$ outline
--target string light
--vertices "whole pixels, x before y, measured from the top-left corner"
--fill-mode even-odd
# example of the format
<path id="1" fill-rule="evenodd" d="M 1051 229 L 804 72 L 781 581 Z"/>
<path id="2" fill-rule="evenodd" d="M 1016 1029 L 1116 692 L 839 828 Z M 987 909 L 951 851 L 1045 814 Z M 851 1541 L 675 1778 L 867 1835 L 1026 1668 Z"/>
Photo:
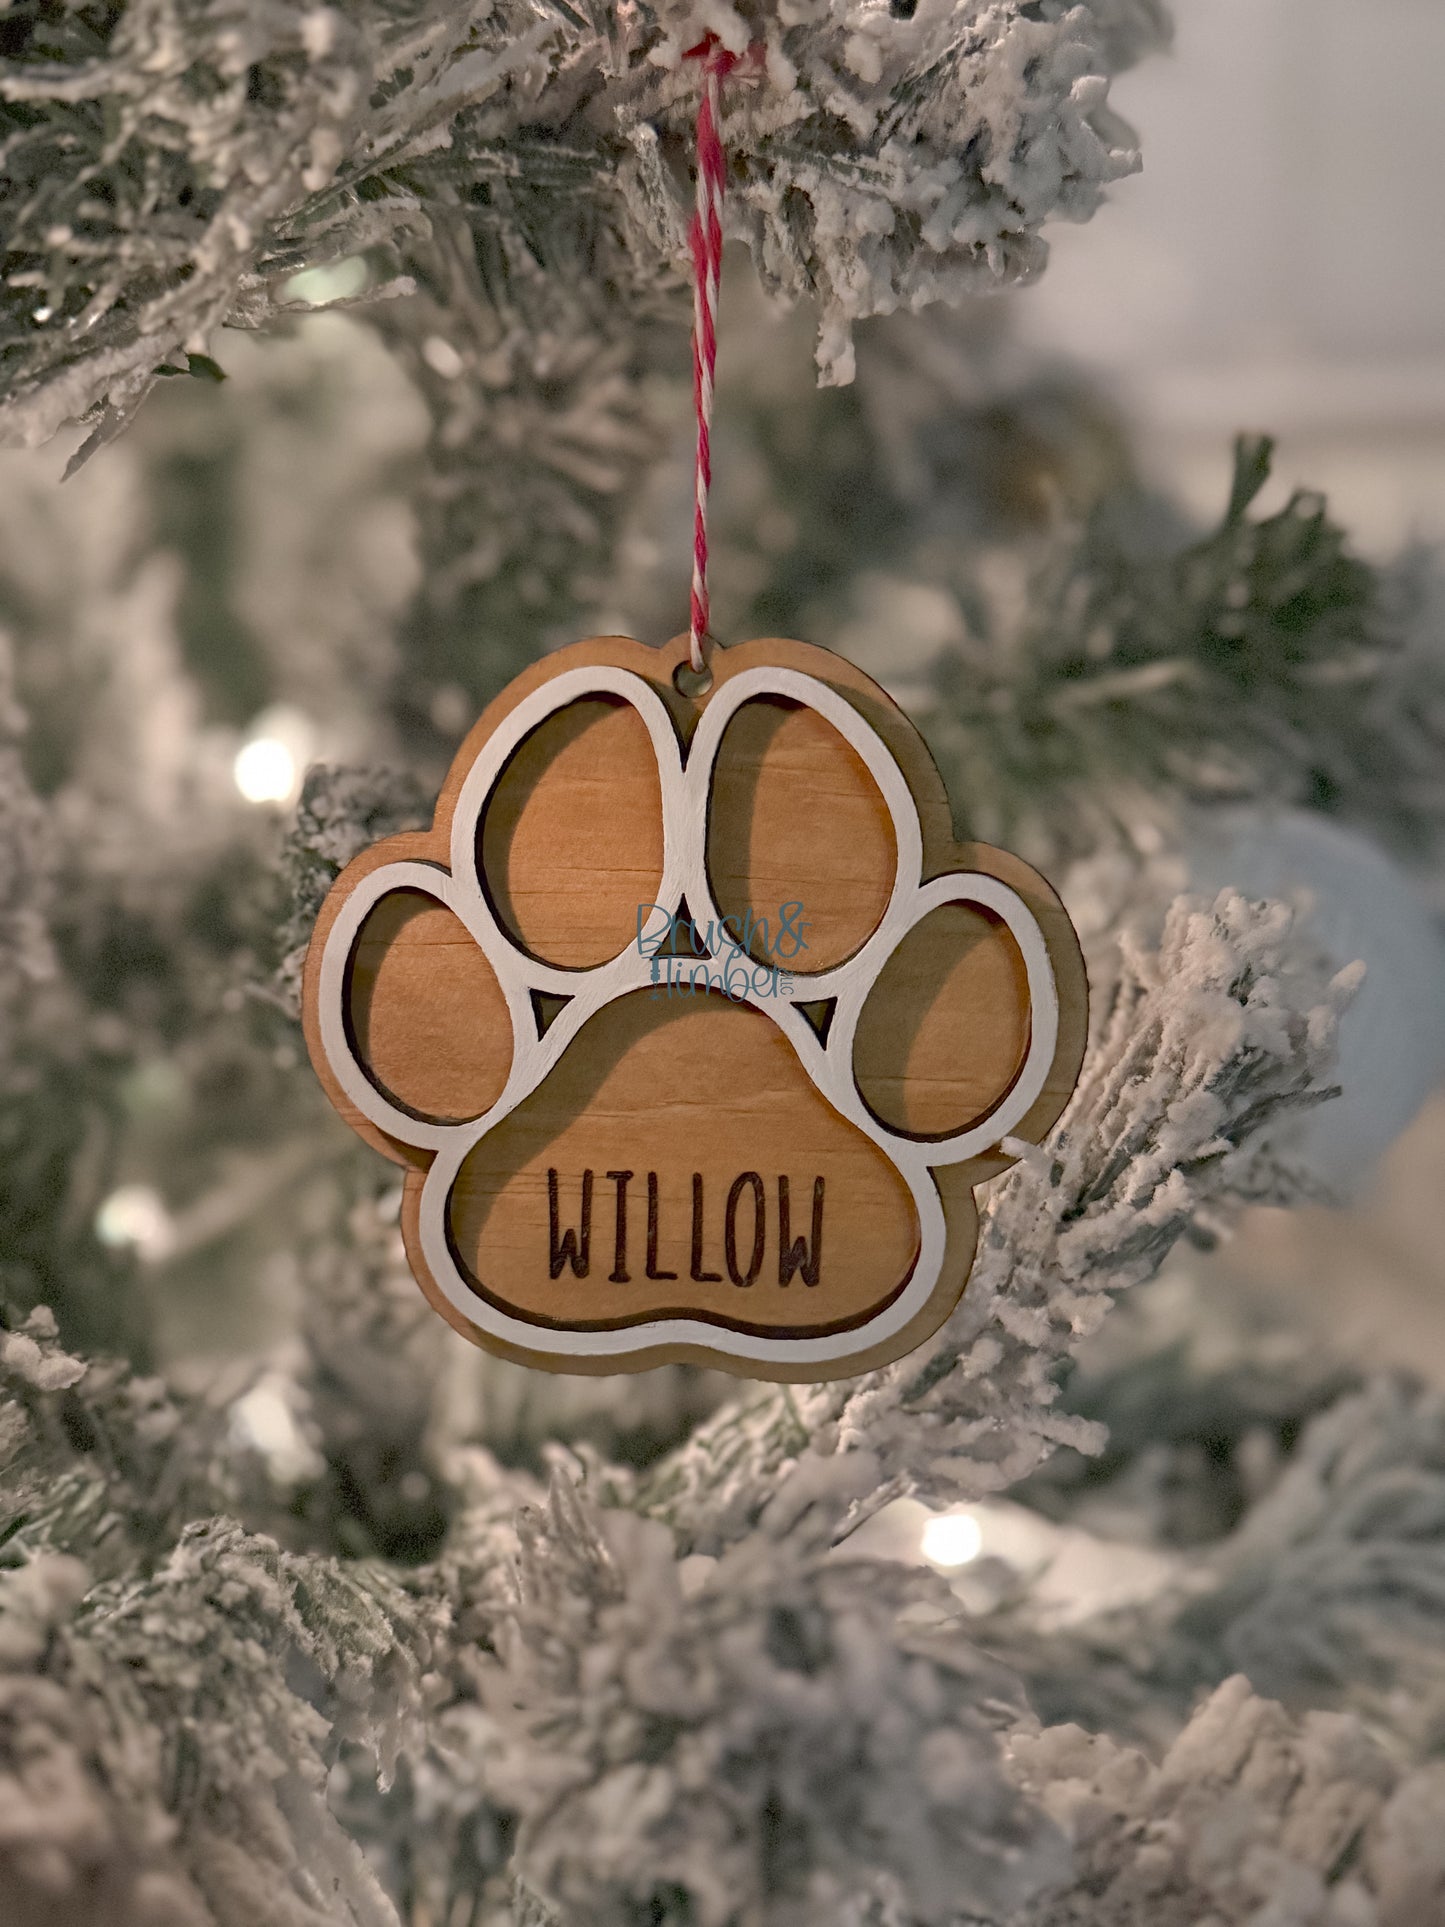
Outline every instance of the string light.
<path id="1" fill-rule="evenodd" d="M 119 1187 L 107 1196 L 100 1206 L 95 1219 L 95 1233 L 102 1243 L 116 1249 L 132 1249 L 142 1258 L 157 1260 L 165 1257 L 172 1245 L 174 1233 L 172 1219 L 160 1195 L 148 1185 L 128 1184 Z"/>
<path id="2" fill-rule="evenodd" d="M 978 1557 L 982 1547 L 982 1530 L 979 1522 L 970 1512 L 952 1512 L 933 1516 L 926 1521 L 922 1531 L 920 1545 L 923 1556 L 928 1562 L 940 1568 L 953 1569 L 969 1564 Z"/>
<path id="3" fill-rule="evenodd" d="M 277 707 L 258 715 L 233 761 L 233 775 L 237 790 L 246 801 L 255 804 L 290 804 L 299 796 L 302 778 L 313 749 L 313 731 L 307 719 L 289 708 Z"/>
<path id="4" fill-rule="evenodd" d="M 296 790 L 296 762 L 288 747 L 276 740 L 263 738 L 246 743 L 235 757 L 234 772 L 236 784 L 242 796 L 251 803 L 282 802 L 289 800 Z"/>

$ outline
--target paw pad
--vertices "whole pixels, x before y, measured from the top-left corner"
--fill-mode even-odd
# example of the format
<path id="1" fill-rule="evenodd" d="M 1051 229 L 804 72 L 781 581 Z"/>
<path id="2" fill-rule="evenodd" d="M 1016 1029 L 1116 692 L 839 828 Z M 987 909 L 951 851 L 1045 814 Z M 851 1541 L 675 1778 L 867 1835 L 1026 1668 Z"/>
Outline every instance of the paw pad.
<path id="1" fill-rule="evenodd" d="M 683 1358 L 782 1379 L 834 1378 L 904 1353 L 936 1327 L 963 1290 L 977 1229 L 971 1187 L 1006 1164 L 1001 1139 L 1041 1136 L 1067 1101 L 1082 1053 L 1085 983 L 1074 933 L 1047 884 L 1005 852 L 953 842 L 946 795 L 919 736 L 879 688 L 838 658 L 799 643 L 750 643 L 718 654 L 711 689 L 694 702 L 673 687 L 686 642 L 662 651 L 610 638 L 549 656 L 505 691 L 461 746 L 429 831 L 387 839 L 349 865 L 327 899 L 307 958 L 307 1040 L 328 1093 L 356 1130 L 409 1168 L 402 1219 L 412 1268 L 437 1309 L 475 1342 L 551 1369 L 609 1371 Z"/>

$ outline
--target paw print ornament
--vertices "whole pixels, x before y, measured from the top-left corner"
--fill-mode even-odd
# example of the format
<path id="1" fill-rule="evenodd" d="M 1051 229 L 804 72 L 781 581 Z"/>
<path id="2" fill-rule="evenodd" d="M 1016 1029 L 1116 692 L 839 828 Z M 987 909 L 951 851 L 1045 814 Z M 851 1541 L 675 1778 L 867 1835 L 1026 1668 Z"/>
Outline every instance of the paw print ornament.
<path id="1" fill-rule="evenodd" d="M 428 831 L 386 838 L 348 865 L 325 900 L 308 954 L 303 1003 L 309 1052 L 332 1101 L 355 1131 L 407 1170 L 401 1223 L 411 1267 L 432 1305 L 464 1336 L 504 1356 L 555 1371 L 612 1372 L 683 1360 L 781 1380 L 837 1379 L 900 1357 L 937 1328 L 964 1290 L 977 1234 L 973 1187 L 1010 1163 L 1006 1144 L 1040 1138 L 1065 1106 L 1082 1058 L 1087 985 L 1074 931 L 1049 885 L 1015 856 L 955 838 L 945 789 L 920 736 L 883 690 L 841 658 L 799 642 L 753 641 L 714 654 L 707 688 L 688 694 L 686 637 L 661 650 L 620 638 L 583 642 L 536 663 L 491 704 L 458 751 Z"/>

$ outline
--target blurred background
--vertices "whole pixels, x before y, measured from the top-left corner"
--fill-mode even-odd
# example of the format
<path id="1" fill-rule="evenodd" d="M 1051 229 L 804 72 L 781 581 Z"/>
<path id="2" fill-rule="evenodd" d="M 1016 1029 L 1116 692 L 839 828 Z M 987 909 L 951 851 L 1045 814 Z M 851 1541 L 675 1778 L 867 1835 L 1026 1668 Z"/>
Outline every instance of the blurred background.
<path id="1" fill-rule="evenodd" d="M 1228 488 L 1229 437 L 1240 428 L 1271 433 L 1278 445 L 1269 502 L 1299 487 L 1321 490 L 1359 552 L 1384 563 L 1445 540 L 1445 244 L 1438 185 L 1445 176 L 1445 123 L 1434 97 L 1445 63 L 1445 11 L 1428 0 L 1377 0 L 1366 22 L 1349 0 L 1213 0 L 1178 7 L 1175 53 L 1121 77 L 1113 100 L 1139 131 L 1146 165 L 1083 230 L 1054 230 L 1051 266 L 1036 287 L 1008 299 L 1011 325 L 1032 350 L 1079 364 L 1119 412 L 1144 473 L 1198 517 L 1213 514 Z M 1374 1169 L 1365 1127 L 1348 1211 L 1258 1212 L 1217 1262 L 1223 1282 L 1283 1294 L 1285 1312 L 1319 1322 L 1354 1358 L 1445 1376 L 1445 1101 L 1435 1095 Z M 1383 1049 L 1395 1016 L 1425 1054 L 1426 1068 L 1397 1059 L 1397 1089 L 1405 1109 L 1436 1067 L 1445 981 L 1424 926 L 1382 898 L 1365 910 L 1371 886 L 1302 838 L 1275 873 L 1332 897 L 1339 932 L 1369 956 L 1373 979 L 1354 1017 Z M 1387 1095 L 1347 1034 L 1356 1081 Z M 1445 650 L 1445 609 L 1425 623 Z"/>
<path id="2" fill-rule="evenodd" d="M 1069 356 L 1085 367 L 1124 412 L 1145 468 L 1200 514 L 1213 511 L 1227 482 L 1227 438 L 1237 426 L 1267 428 L 1279 441 L 1275 488 L 1318 487 L 1361 548 L 1379 556 L 1445 533 L 1445 270 L 1438 191 L 1445 154 L 1445 128 L 1433 100 L 1445 62 L 1445 14 L 1429 0 L 1377 0 L 1366 28 L 1348 0 L 1209 0 L 1177 9 L 1175 53 L 1120 77 L 1111 98 L 1138 130 L 1146 163 L 1085 229 L 1053 232 L 1053 259 L 1039 285 L 1011 301 L 1013 326 L 1042 353 Z"/>

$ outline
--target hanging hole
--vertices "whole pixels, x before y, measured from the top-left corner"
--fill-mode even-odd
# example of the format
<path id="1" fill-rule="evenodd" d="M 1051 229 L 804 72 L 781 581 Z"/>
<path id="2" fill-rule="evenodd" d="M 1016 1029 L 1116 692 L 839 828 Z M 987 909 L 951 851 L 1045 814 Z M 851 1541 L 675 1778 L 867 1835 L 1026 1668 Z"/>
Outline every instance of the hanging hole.
<path id="1" fill-rule="evenodd" d="M 713 679 L 711 668 L 705 664 L 701 670 L 694 669 L 690 661 L 684 661 L 674 670 L 672 679 L 675 689 L 686 698 L 694 700 L 708 693 L 712 687 Z"/>

